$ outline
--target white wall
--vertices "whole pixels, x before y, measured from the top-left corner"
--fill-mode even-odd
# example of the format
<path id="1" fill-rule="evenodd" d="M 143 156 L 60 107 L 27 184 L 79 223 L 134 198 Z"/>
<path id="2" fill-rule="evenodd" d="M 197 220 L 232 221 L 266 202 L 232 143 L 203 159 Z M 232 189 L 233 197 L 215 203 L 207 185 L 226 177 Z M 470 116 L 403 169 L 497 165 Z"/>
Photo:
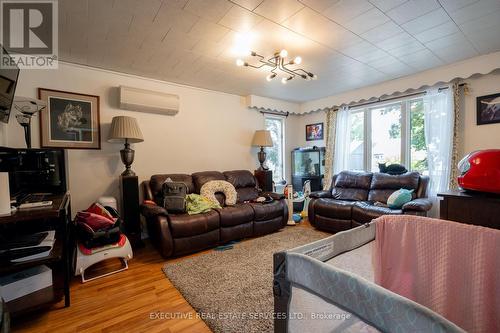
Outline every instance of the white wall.
<path id="1" fill-rule="evenodd" d="M 101 96 L 101 150 L 68 150 L 69 185 L 72 197 L 73 212 L 84 209 L 98 197 L 104 195 L 111 195 L 118 198 L 118 178 L 124 167 L 120 160 L 119 151 L 124 145 L 106 143 L 112 116 L 129 115 L 137 118 L 144 136 L 144 142 L 132 145 L 136 152 L 134 164 L 132 168 L 142 181 L 157 173 L 190 173 L 198 171 L 243 169 L 254 170 L 258 165 L 256 155 L 257 149 L 250 146 L 254 131 L 264 127 L 264 118 L 257 110 L 246 108 L 244 99 L 239 96 L 200 89 L 127 75 L 68 64 L 60 64 L 59 70 L 35 70 L 21 71 L 18 86 L 16 92 L 16 96 L 36 97 L 38 87 L 97 95 Z M 117 89 L 118 85 L 124 85 L 180 95 L 180 111 L 175 117 L 120 110 L 117 105 L 118 101 Z M 11 147 L 25 147 L 23 132 L 12 114 L 8 127 L 1 127 L 0 139 L 7 134 L 7 138 L 1 143 Z M 39 147 L 39 125 L 37 116 L 32 123 L 32 133 L 33 147 Z"/>
<path id="2" fill-rule="evenodd" d="M 469 89 L 469 93 L 464 96 L 464 103 L 463 122 L 462 145 L 464 153 L 468 153 L 476 150 L 493 148 L 500 149 L 500 123 L 476 126 L 476 97 L 498 93 L 500 93 L 500 72 L 490 74 L 476 78 L 471 78 L 464 81 L 468 83 Z"/>
<path id="3" fill-rule="evenodd" d="M 500 150 L 500 123 L 476 126 L 476 97 L 497 93 L 500 93 L 500 72 L 496 71 L 486 75 L 478 75 L 462 81 L 468 84 L 469 93 L 465 95 L 462 103 L 460 137 L 460 154 L 462 155 L 476 150 L 496 148 Z M 324 111 L 318 111 L 298 116 L 294 116 L 293 121 L 296 123 L 293 125 L 300 129 L 298 136 L 293 141 L 295 146 L 310 145 L 300 133 L 300 131 L 304 131 L 305 124 L 320 122 L 326 122 L 326 115 Z M 324 142 L 318 142 L 317 146 L 324 145 Z M 386 91 L 389 95 L 392 91 Z M 364 96 L 368 98 L 372 96 Z M 312 143 L 316 144 L 315 140 Z"/>

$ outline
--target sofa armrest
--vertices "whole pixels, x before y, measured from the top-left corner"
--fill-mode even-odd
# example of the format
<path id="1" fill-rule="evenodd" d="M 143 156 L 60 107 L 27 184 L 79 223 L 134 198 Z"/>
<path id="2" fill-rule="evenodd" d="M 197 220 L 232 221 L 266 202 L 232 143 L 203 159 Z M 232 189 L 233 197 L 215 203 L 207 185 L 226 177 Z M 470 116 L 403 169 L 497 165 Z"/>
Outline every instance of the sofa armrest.
<path id="1" fill-rule="evenodd" d="M 148 203 L 144 203 L 140 205 L 140 210 L 142 215 L 147 218 L 154 217 L 160 215 L 167 216 L 168 214 L 167 210 L 163 207 L 159 206 L 155 204 Z"/>
<path id="2" fill-rule="evenodd" d="M 432 208 L 432 204 L 433 205 L 431 200 L 427 198 L 417 198 L 407 203 L 402 206 L 402 209 L 404 212 L 409 211 L 427 212 L 428 211 Z"/>
<path id="3" fill-rule="evenodd" d="M 262 196 L 269 196 L 275 200 L 278 200 L 285 199 L 285 196 L 286 195 L 273 192 L 260 192 L 259 195 Z"/>
<path id="4" fill-rule="evenodd" d="M 309 194 L 310 198 L 331 198 L 332 196 L 331 191 L 316 191 Z"/>

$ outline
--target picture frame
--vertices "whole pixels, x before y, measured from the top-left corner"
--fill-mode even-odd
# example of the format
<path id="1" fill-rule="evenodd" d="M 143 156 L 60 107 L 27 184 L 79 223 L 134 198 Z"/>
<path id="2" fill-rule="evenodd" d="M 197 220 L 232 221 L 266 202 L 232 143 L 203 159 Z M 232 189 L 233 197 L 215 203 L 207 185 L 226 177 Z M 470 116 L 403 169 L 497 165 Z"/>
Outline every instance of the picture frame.
<path id="1" fill-rule="evenodd" d="M 480 96 L 476 98 L 477 125 L 482 125 L 489 124 L 500 123 L 500 93 L 490 95 Z"/>
<path id="2" fill-rule="evenodd" d="M 306 141 L 310 141 L 323 140 L 324 138 L 324 123 L 322 122 L 320 123 L 309 124 L 305 126 L 306 137 Z"/>
<path id="3" fill-rule="evenodd" d="M 46 102 L 47 106 L 40 114 L 40 146 L 46 148 L 85 149 L 101 149 L 100 108 L 100 96 L 65 91 L 42 88 L 38 88 L 38 98 Z"/>

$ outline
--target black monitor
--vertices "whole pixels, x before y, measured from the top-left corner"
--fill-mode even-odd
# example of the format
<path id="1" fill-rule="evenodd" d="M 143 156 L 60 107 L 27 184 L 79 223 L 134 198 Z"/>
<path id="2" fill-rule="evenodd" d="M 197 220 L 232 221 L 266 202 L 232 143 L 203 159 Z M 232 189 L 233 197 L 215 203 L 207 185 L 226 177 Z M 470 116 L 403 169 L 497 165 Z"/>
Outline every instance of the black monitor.
<path id="1" fill-rule="evenodd" d="M 14 94 L 16 89 L 19 73 L 19 68 L 15 67 L 15 68 L 5 66 L 6 61 L 11 59 L 6 50 L 0 45 L 2 49 L 2 56 L 0 59 L 0 122 L 8 123 L 14 98 Z"/>

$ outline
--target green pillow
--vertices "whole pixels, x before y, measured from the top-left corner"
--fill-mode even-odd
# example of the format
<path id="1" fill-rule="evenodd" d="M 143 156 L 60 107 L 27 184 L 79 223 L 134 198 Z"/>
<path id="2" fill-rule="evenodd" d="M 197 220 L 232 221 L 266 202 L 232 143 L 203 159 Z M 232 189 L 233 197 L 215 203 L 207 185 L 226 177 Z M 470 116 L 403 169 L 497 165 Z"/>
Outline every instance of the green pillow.
<path id="1" fill-rule="evenodd" d="M 400 189 L 391 194 L 388 199 L 387 202 L 388 207 L 392 209 L 399 209 L 405 204 L 411 201 L 412 199 L 412 194 L 414 190 Z"/>

